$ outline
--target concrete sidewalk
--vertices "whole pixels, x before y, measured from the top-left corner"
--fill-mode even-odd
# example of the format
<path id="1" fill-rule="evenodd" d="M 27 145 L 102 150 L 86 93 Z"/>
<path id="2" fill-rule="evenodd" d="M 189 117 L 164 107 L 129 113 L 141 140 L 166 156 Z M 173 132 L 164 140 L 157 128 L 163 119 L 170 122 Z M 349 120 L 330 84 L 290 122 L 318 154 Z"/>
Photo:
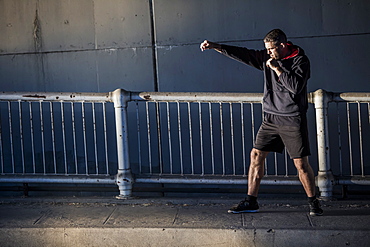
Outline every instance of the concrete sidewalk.
<path id="1" fill-rule="evenodd" d="M 74 197 L 68 198 L 10 198 L 2 197 L 0 201 L 0 246 L 164 246 L 311 246 L 370 246 L 370 200 L 355 200 L 322 202 L 324 216 L 317 217 L 309 216 L 307 202 L 303 199 L 271 198 L 267 199 L 259 198 L 260 212 L 252 214 L 228 214 L 227 210 L 239 200 L 224 198 L 142 198 L 126 200 L 118 200 L 111 198 Z"/>

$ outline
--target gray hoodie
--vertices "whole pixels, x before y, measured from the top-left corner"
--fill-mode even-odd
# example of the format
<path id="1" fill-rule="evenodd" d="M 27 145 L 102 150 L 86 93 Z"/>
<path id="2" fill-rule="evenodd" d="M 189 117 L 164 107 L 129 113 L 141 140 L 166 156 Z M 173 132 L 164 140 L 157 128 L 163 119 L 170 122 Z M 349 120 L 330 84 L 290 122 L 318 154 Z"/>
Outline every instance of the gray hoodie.
<path id="1" fill-rule="evenodd" d="M 302 49 L 289 43 L 292 53 L 292 55 L 277 61 L 284 72 L 278 77 L 275 72 L 266 66 L 266 62 L 270 57 L 265 50 L 254 50 L 246 48 L 224 45 L 221 46 L 222 54 L 248 65 L 263 71 L 264 73 L 264 87 L 263 108 L 264 112 L 280 116 L 297 116 L 306 113 L 308 107 L 307 92 L 307 82 L 310 77 L 310 63 L 308 58 Z"/>

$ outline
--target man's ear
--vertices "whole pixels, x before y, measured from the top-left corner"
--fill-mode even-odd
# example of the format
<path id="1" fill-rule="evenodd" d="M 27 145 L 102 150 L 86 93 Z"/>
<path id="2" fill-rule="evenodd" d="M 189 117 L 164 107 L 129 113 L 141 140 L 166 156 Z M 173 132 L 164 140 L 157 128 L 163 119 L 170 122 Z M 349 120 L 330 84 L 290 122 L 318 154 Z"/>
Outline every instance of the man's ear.
<path id="1" fill-rule="evenodd" d="M 286 48 L 287 46 L 287 44 L 285 43 L 280 43 L 280 45 L 282 48 Z"/>

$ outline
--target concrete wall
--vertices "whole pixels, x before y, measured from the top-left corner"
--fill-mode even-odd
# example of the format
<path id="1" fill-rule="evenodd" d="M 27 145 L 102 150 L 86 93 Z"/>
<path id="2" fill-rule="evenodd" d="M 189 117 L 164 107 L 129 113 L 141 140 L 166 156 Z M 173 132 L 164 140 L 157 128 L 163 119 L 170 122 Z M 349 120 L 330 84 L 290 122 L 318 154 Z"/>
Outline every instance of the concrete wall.
<path id="1" fill-rule="evenodd" d="M 312 62 L 312 78 L 309 84 L 309 92 L 321 88 L 334 91 L 370 91 L 368 61 L 370 48 L 367 44 L 370 34 L 370 2 L 366 0 L 320 0 L 308 1 L 286 0 L 282 1 L 210 0 L 108 0 L 86 0 L 72 1 L 50 0 L 0 0 L 0 86 L 2 91 L 86 91 L 103 92 L 121 88 L 140 91 L 192 91 L 262 92 L 262 77 L 261 73 L 211 51 L 200 52 L 199 43 L 205 39 L 233 45 L 241 45 L 258 49 L 263 49 L 262 37 L 272 28 L 282 28 L 292 41 L 305 49 Z M 158 48 L 152 50 L 152 36 Z"/>
<path id="2" fill-rule="evenodd" d="M 124 87 L 128 90 L 153 90 L 152 55 L 150 47 L 151 41 L 149 11 L 148 1 L 143 0 L 133 1 L 101 1 L 81 0 L 77 1 L 41 0 L 15 0 L 1 0 L 0 5 L 0 19 L 1 27 L 0 46 L 1 58 L 0 80 L 2 90 L 57 91 L 105 92 Z"/>

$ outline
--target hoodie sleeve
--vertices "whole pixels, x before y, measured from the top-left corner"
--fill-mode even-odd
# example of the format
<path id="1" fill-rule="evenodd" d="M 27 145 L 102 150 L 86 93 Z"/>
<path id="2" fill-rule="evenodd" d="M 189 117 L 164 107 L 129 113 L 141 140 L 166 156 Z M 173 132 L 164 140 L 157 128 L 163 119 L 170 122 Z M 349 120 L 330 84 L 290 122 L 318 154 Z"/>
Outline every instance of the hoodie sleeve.
<path id="1" fill-rule="evenodd" d="M 284 64 L 282 67 L 284 71 L 279 77 L 279 81 L 283 86 L 284 87 L 292 93 L 295 94 L 299 94 L 305 87 L 310 76 L 310 64 L 308 58 L 305 56 L 301 56 L 294 58 L 294 61 L 290 69 L 284 67 Z"/>
<path id="2" fill-rule="evenodd" d="M 233 59 L 243 63 L 251 66 L 260 70 L 263 70 L 263 64 L 267 59 L 267 54 L 266 50 L 254 50 L 242 47 L 231 46 L 227 45 L 222 45 L 221 48 L 221 53 L 226 56 Z"/>

